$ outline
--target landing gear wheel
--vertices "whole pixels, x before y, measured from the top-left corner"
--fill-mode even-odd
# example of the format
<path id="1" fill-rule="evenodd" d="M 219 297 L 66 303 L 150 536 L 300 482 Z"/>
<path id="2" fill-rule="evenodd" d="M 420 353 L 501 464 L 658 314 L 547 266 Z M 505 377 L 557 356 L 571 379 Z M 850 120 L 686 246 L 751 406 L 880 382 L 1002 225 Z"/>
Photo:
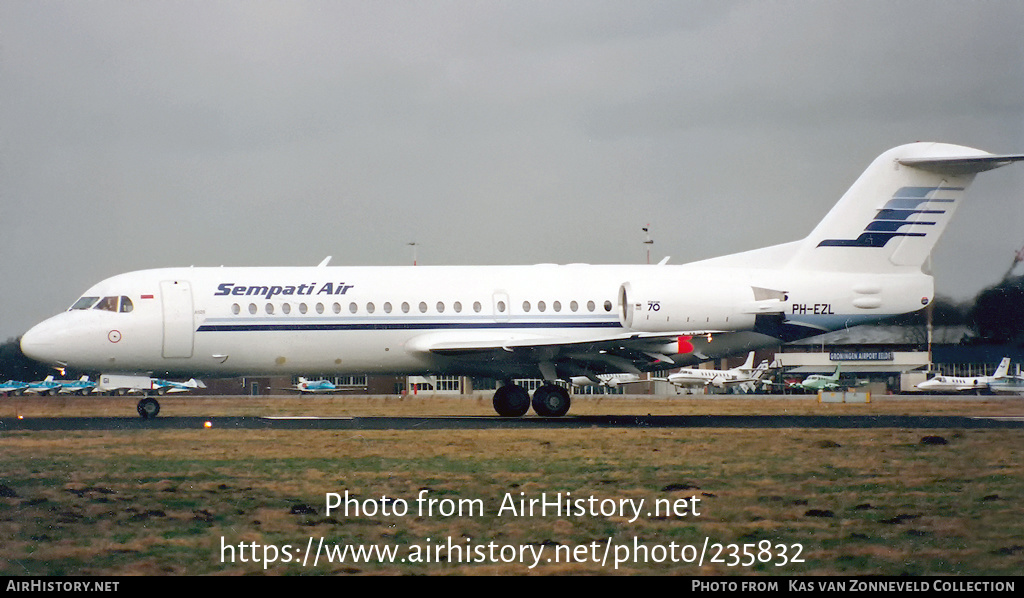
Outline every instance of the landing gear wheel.
<path id="1" fill-rule="evenodd" d="M 535 390 L 532 401 L 533 409 L 538 415 L 548 417 L 559 417 L 565 415 L 569 410 L 571 401 L 569 393 L 565 388 L 555 385 L 544 385 Z"/>
<path id="2" fill-rule="evenodd" d="M 524 387 L 513 384 L 507 384 L 497 389 L 493 398 L 493 405 L 496 412 L 503 417 L 521 417 L 528 411 L 530 404 L 530 399 L 529 394 Z"/>
<path id="3" fill-rule="evenodd" d="M 145 397 L 139 401 L 137 408 L 139 415 L 144 419 L 148 419 L 155 418 L 158 414 L 160 410 L 160 406 L 157 400 L 150 397 Z"/>

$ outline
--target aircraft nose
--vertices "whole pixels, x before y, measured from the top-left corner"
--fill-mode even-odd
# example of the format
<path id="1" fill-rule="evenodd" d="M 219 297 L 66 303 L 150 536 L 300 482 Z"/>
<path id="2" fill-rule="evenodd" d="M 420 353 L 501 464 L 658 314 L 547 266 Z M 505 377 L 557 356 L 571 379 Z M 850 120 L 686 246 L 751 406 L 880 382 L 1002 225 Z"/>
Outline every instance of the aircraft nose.
<path id="1" fill-rule="evenodd" d="M 36 325 L 21 336 L 21 351 L 27 356 L 37 361 L 46 362 L 56 361 L 54 352 L 57 346 L 57 332 L 51 319 Z"/>

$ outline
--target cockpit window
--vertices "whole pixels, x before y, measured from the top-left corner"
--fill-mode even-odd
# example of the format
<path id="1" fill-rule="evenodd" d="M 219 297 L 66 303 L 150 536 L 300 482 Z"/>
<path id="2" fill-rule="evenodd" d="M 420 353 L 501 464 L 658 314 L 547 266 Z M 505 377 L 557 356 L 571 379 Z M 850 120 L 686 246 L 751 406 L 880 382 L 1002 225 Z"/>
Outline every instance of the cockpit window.
<path id="1" fill-rule="evenodd" d="M 88 309 L 94 305 L 99 299 L 98 297 L 82 297 L 71 306 L 70 310 L 83 310 Z"/>
<path id="2" fill-rule="evenodd" d="M 93 309 L 116 312 L 118 309 L 118 297 L 104 297 L 95 305 Z"/>
<path id="3" fill-rule="evenodd" d="M 128 296 L 124 296 L 118 297 L 114 296 L 111 296 L 100 299 L 94 298 L 81 298 L 76 305 L 82 304 L 81 308 L 73 306 L 72 309 L 88 309 L 89 306 L 95 304 L 92 308 L 98 310 L 126 313 L 133 311 L 134 307 L 133 303 Z M 87 299 L 90 301 L 85 303 Z"/>

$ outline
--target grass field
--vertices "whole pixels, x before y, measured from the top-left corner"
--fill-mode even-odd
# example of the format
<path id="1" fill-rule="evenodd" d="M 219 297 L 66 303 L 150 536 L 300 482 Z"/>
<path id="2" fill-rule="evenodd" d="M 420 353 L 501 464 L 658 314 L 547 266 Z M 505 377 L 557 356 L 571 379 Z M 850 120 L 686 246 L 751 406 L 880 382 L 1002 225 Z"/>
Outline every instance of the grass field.
<path id="1" fill-rule="evenodd" d="M 0 575 L 247 574 L 788 574 L 839 575 L 884 574 L 1019 575 L 1024 568 L 1024 473 L 1021 430 L 610 429 L 345 431 L 165 430 L 82 432 L 0 432 Z M 819 404 L 811 397 L 779 399 L 576 399 L 573 414 L 821 414 L 825 413 L 1023 415 L 1020 398 L 943 401 L 878 399 L 867 405 Z M 491 415 L 490 398 L 226 398 L 174 397 L 161 400 L 163 415 Z M 135 399 L 58 397 L 2 400 L 0 416 L 133 415 Z M 328 513 L 329 499 L 352 499 Z M 946 444 L 921 443 L 924 436 L 940 436 Z M 541 499 L 562 507 L 539 512 Z M 329 552 L 356 549 L 376 551 L 363 554 Z"/>

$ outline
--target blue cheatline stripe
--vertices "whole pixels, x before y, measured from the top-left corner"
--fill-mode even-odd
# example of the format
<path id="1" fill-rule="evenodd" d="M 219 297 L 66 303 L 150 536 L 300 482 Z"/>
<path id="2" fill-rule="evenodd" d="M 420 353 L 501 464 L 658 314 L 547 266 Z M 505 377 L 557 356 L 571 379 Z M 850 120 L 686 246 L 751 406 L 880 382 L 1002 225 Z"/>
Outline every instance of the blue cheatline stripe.
<path id="1" fill-rule="evenodd" d="M 570 322 L 554 323 L 536 322 L 514 323 L 370 323 L 349 324 L 329 323 L 286 323 L 264 324 L 249 323 L 229 324 L 205 324 L 198 327 L 197 332 L 237 332 L 260 331 L 334 331 L 391 330 L 435 330 L 476 329 L 533 329 L 556 328 L 621 328 L 619 322 L 614 321 L 606 322 Z"/>

